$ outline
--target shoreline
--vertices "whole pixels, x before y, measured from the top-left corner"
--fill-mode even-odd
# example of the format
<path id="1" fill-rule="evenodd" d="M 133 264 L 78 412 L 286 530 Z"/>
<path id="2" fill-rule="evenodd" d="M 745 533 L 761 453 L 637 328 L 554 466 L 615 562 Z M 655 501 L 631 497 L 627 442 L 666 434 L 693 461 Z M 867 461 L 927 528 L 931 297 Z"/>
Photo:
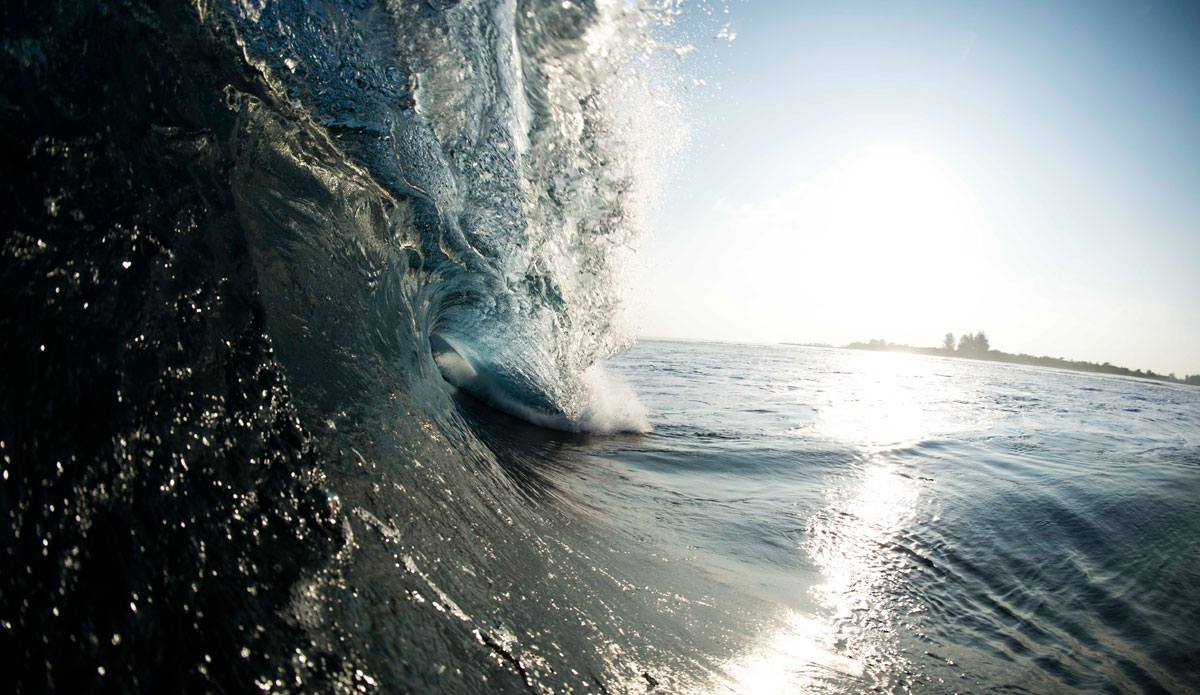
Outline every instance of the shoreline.
<path id="1" fill-rule="evenodd" d="M 1022 353 L 1016 354 L 995 350 L 969 352 L 932 347 L 917 347 L 881 342 L 868 343 L 856 342 L 843 346 L 846 349 L 887 352 L 896 352 L 1024 365 L 1056 368 L 1074 371 L 1116 375 L 1152 380 L 1160 382 L 1200 386 L 1200 375 L 1190 375 L 1183 378 L 1156 373 L 1151 370 L 1131 369 L 1106 363 L 1101 364 L 1046 356 L 1035 356 Z"/>

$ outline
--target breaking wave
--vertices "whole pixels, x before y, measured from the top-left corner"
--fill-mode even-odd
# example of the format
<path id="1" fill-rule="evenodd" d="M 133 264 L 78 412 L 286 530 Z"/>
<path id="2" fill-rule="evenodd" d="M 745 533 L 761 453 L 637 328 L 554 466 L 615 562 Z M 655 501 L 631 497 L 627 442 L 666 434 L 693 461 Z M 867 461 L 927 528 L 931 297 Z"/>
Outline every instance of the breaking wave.
<path id="1" fill-rule="evenodd" d="M 623 267 L 635 247 L 653 171 L 678 131 L 665 127 L 652 74 L 657 48 L 650 29 L 677 8 L 591 0 L 290 2 L 197 0 L 193 2 L 17 3 L 5 9 L 0 57 L 6 212 L 2 267 L 4 524 L 3 647 L 17 692 L 73 687 L 122 691 L 511 691 L 601 688 L 610 691 L 644 690 L 658 649 L 682 656 L 687 628 L 643 611 L 669 593 L 632 596 L 610 545 L 565 511 L 538 503 L 552 491 L 534 465 L 544 446 L 564 446 L 554 435 L 533 446 L 509 437 L 522 426 L 476 411 L 472 398 L 540 424 L 574 432 L 646 431 L 647 417 L 631 391 L 605 378 L 595 363 L 630 344 L 622 319 Z"/>

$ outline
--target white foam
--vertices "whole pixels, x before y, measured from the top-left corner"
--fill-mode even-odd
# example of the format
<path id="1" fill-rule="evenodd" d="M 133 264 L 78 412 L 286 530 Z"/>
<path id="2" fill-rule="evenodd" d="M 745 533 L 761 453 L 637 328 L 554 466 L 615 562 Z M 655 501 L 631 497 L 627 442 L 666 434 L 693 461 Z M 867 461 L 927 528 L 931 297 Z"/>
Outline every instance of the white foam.
<path id="1" fill-rule="evenodd" d="M 587 390 L 588 404 L 583 414 L 575 423 L 581 431 L 603 434 L 626 432 L 645 433 L 651 429 L 647 410 L 631 387 L 618 377 L 597 364 L 584 371 L 584 383 Z"/>
<path id="2" fill-rule="evenodd" d="M 476 380 L 463 387 L 482 398 L 494 407 L 538 426 L 563 431 L 599 434 L 634 433 L 646 433 L 651 431 L 647 410 L 630 387 L 625 382 L 605 370 L 599 365 L 594 365 L 584 373 L 584 387 L 588 404 L 581 415 L 572 419 L 557 413 L 547 413 L 527 406 L 514 400 L 506 393 L 494 387 L 490 381 Z"/>

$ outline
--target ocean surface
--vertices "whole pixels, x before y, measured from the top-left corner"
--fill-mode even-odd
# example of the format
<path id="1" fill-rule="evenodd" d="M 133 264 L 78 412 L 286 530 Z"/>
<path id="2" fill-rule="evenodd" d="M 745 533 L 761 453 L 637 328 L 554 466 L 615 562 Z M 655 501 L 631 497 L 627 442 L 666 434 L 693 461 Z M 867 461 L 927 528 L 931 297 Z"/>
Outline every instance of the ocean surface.
<path id="1" fill-rule="evenodd" d="M 1066 371 L 897 354 L 780 346 L 646 342 L 620 357 L 611 367 L 634 385 L 651 411 L 652 434 L 590 441 L 579 447 L 590 463 L 579 491 L 682 572 L 710 578 L 717 605 L 746 607 L 755 631 L 735 637 L 735 654 L 722 664 L 714 692 L 1195 692 L 1200 686 L 1200 604 L 1193 597 L 1200 580 L 1200 389 Z"/>
<path id="2" fill-rule="evenodd" d="M 0 666 L 12 692 L 215 693 L 337 693 L 1194 692 L 1200 689 L 1200 391 L 1191 387 L 984 363 L 812 348 L 634 342 L 622 300 L 659 171 L 681 132 L 674 67 L 694 47 L 665 41 L 662 30 L 680 17 L 677 3 L 512 0 L 15 2 L 0 8 L 0 201 Z"/>

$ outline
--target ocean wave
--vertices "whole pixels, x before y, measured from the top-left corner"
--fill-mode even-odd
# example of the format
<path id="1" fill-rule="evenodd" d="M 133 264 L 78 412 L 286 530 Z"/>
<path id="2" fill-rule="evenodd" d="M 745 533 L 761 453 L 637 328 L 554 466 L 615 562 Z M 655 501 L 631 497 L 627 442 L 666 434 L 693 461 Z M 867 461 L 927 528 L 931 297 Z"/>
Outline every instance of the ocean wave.
<path id="1" fill-rule="evenodd" d="M 279 181 L 268 182 L 260 195 L 253 183 L 263 167 L 251 165 L 241 197 L 264 218 L 258 226 L 288 227 L 310 237 L 349 237 L 362 246 L 382 237 L 406 252 L 414 278 L 399 312 L 412 314 L 419 342 L 437 335 L 449 343 L 511 401 L 532 412 L 581 424 L 592 393 L 581 376 L 594 362 L 629 345 L 630 336 L 621 319 L 622 269 L 639 233 L 638 217 L 647 171 L 642 146 L 656 129 L 630 95 L 647 91 L 627 66 L 632 57 L 650 46 L 641 11 L 618 3 L 527 3 L 375 4 L 242 3 L 225 7 L 237 44 L 274 94 L 302 109 L 286 123 L 302 117 L 327 141 L 325 151 L 308 153 L 289 143 L 282 149 L 301 158 L 300 170 L 339 160 L 343 171 L 323 173 L 327 198 L 300 205 L 293 189 L 288 209 L 271 209 L 256 199 L 283 191 Z M 304 216 L 330 210 L 363 210 L 349 226 Z M 372 265 L 399 249 L 375 247 Z M 290 264 L 295 268 L 327 261 L 317 255 Z M 368 183 L 358 188 L 354 171 Z"/>
<path id="2" fill-rule="evenodd" d="M 531 469 L 534 453 L 519 451 L 503 462 L 468 424 L 450 382 L 529 420 L 577 432 L 646 431 L 647 417 L 633 395 L 593 366 L 630 343 L 621 315 L 622 267 L 635 246 L 656 142 L 648 76 L 637 68 L 653 44 L 647 27 L 662 10 L 618 2 L 200 2 L 19 4 L 6 10 L 0 64 L 4 156 L 6 209 L 13 223 L 3 237 L 3 451 L 6 566 L 3 649 L 20 663 L 9 672 L 18 693 L 63 687 L 141 691 L 526 691 L 561 682 L 618 691 L 643 688 L 653 642 L 675 629 L 620 606 L 661 600 L 658 594 L 633 599 L 601 540 L 575 532 L 561 513 L 533 507 L 511 461 Z"/>

